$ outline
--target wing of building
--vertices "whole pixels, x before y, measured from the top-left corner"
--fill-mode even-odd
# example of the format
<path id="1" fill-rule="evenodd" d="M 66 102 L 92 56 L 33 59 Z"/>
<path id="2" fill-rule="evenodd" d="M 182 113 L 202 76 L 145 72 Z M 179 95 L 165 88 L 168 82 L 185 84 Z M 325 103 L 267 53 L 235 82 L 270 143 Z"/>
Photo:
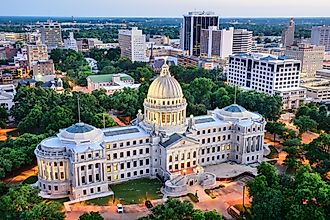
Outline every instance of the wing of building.
<path id="1" fill-rule="evenodd" d="M 144 112 L 140 111 L 130 126 L 101 129 L 82 123 L 78 123 L 60 131 L 58 135 L 44 140 L 38 145 L 35 151 L 39 165 L 38 184 L 42 196 L 50 198 L 69 197 L 73 199 L 84 199 L 104 196 L 111 193 L 109 185 L 134 179 L 146 177 L 152 178 L 159 177 L 164 181 L 163 191 L 170 195 L 182 195 L 187 193 L 188 186 L 198 184 L 206 188 L 214 187 L 216 183 L 216 176 L 211 173 L 204 172 L 204 167 L 230 161 L 240 164 L 256 163 L 263 160 L 265 121 L 261 115 L 250 112 L 238 105 L 234 104 L 222 109 L 216 109 L 203 116 L 185 118 L 187 104 L 180 85 L 175 78 L 171 76 L 168 65 L 164 63 L 159 77 L 154 80 L 150 86 L 147 97 L 144 101 Z"/>

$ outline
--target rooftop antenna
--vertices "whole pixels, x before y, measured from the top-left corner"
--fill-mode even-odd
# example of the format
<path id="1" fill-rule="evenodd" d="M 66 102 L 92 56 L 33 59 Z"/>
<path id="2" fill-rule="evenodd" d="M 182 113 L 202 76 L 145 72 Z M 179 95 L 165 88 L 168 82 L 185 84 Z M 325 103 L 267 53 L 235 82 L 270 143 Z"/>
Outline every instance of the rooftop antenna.
<path id="1" fill-rule="evenodd" d="M 235 84 L 235 88 L 234 99 L 234 104 L 236 104 L 237 94 L 237 86 Z"/>
<path id="2" fill-rule="evenodd" d="M 81 123 L 81 119 L 80 110 L 80 99 L 79 95 L 77 99 L 78 105 L 78 122 Z"/>

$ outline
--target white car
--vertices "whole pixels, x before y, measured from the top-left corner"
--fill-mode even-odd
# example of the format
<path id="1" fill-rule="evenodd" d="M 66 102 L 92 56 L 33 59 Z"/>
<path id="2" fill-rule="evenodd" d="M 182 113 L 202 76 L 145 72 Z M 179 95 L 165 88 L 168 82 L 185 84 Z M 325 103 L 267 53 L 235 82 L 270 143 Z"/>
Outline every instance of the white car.
<path id="1" fill-rule="evenodd" d="M 122 204 L 117 204 L 117 212 L 120 213 L 124 213 L 124 209 Z"/>

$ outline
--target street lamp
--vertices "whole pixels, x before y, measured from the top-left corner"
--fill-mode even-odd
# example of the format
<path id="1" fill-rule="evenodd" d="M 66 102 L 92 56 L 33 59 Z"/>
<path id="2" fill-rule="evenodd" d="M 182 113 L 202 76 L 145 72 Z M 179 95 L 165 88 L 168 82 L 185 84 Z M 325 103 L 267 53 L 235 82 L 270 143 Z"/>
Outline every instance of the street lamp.
<path id="1" fill-rule="evenodd" d="M 246 186 L 244 184 L 243 186 L 243 205 L 244 209 L 246 209 L 245 206 L 245 190 Z"/>
<path id="2" fill-rule="evenodd" d="M 198 197 L 198 193 L 197 195 L 198 190 L 195 191 L 195 196 Z"/>

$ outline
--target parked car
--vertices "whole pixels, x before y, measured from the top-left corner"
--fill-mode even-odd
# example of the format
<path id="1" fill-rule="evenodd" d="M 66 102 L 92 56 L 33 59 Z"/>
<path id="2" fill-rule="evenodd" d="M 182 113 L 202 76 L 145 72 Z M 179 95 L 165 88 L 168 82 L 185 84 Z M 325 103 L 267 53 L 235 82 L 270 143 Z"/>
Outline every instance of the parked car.
<path id="1" fill-rule="evenodd" d="M 124 213 L 124 209 L 122 204 L 117 204 L 117 212 L 120 213 Z"/>
<path id="2" fill-rule="evenodd" d="M 153 206 L 150 200 L 148 200 L 145 202 L 145 206 L 149 209 L 153 208 Z"/>

